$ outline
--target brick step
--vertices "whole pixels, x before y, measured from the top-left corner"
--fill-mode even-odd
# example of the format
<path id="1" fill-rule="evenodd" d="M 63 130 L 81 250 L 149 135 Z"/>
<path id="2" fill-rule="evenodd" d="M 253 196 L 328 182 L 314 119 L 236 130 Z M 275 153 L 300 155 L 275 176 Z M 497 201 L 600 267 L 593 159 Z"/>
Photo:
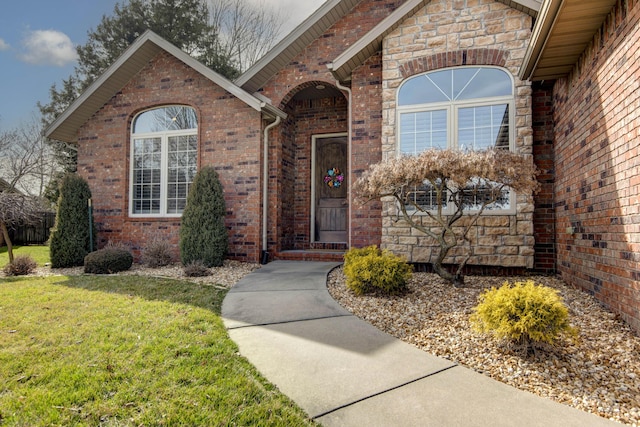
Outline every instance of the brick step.
<path id="1" fill-rule="evenodd" d="M 273 259 L 276 260 L 303 261 L 328 261 L 341 262 L 343 261 L 344 251 L 336 250 L 333 251 L 329 250 L 290 250 L 288 251 L 283 251 L 276 254 Z"/>

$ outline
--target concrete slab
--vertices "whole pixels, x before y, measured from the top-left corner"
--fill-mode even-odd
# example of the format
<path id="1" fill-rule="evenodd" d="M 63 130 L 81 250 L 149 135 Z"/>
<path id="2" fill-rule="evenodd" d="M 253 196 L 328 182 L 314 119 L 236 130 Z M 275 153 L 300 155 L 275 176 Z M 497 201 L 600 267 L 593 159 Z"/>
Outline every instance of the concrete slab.
<path id="1" fill-rule="evenodd" d="M 452 362 L 432 356 L 392 337 L 353 316 L 331 318 L 229 330 L 229 335 L 239 347 L 241 352 L 260 372 L 313 417 L 319 416 L 327 412 L 362 399 L 454 366 Z M 366 425 L 365 422 L 351 425 Z"/>
<path id="2" fill-rule="evenodd" d="M 243 292 L 229 293 L 223 302 L 222 312 L 225 326 L 230 329 L 252 325 L 260 325 L 341 316 L 350 316 L 351 314 L 331 298 L 326 289 L 322 290 L 277 291 L 265 292 Z"/>
<path id="3" fill-rule="evenodd" d="M 343 426 L 401 426 L 494 427 L 581 427 L 620 426 L 620 424 L 605 419 L 513 388 L 463 367 L 458 366 L 429 377 L 338 410 L 317 419 L 324 427 Z"/>
<path id="4" fill-rule="evenodd" d="M 231 288 L 230 293 L 243 292 L 253 292 L 301 290 L 326 289 L 326 279 L 329 271 L 341 264 L 337 263 L 319 262 L 315 263 L 292 261 L 275 261 L 256 270 L 241 280 Z"/>

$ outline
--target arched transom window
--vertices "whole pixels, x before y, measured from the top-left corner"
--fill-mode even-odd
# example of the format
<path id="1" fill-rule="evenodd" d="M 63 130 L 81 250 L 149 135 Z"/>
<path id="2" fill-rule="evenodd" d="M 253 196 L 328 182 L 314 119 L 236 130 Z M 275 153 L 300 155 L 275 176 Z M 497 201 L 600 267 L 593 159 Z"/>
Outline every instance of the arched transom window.
<path id="1" fill-rule="evenodd" d="M 131 166 L 130 215 L 135 216 L 179 216 L 184 209 L 189 188 L 197 170 L 197 150 L 198 126 L 196 113 L 193 108 L 184 106 L 166 106 L 142 112 L 134 119 L 132 127 L 131 150 Z"/>
<path id="2" fill-rule="evenodd" d="M 455 67 L 430 72 L 414 76 L 403 82 L 399 89 L 397 98 L 398 148 L 400 154 L 409 155 L 418 154 L 428 149 L 441 149 L 482 150 L 492 148 L 513 150 L 514 120 L 514 85 L 511 75 L 503 69 L 492 67 Z M 414 201 L 427 209 L 435 209 L 437 205 L 435 193 L 430 186 L 426 184 L 413 193 Z M 484 209 L 504 212 L 513 208 L 513 193 L 507 190 L 499 200 Z M 482 200 L 469 200 L 470 209 L 480 207 Z M 482 197 L 482 182 L 472 184 L 479 189 L 475 197 Z"/>
<path id="3" fill-rule="evenodd" d="M 513 89 L 513 82 L 509 74 L 501 69 L 490 67 L 458 67 L 430 72 L 412 77 L 403 83 L 398 92 L 399 136 L 399 149 L 402 154 L 416 154 L 430 148 L 442 149 L 449 148 L 477 150 L 491 148 L 503 148 L 510 149 L 511 145 L 514 102 Z"/>

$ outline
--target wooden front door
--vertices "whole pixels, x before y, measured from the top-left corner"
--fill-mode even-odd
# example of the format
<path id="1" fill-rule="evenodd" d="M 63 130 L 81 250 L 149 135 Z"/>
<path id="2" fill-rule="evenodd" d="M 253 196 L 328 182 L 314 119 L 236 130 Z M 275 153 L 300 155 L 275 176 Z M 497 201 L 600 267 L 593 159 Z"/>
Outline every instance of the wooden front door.
<path id="1" fill-rule="evenodd" d="M 312 199 L 315 204 L 313 223 L 315 226 L 314 241 L 325 243 L 342 243 L 347 242 L 348 203 L 347 194 L 347 136 L 331 136 L 329 137 L 316 137 L 315 141 L 314 164 L 314 194 Z"/>

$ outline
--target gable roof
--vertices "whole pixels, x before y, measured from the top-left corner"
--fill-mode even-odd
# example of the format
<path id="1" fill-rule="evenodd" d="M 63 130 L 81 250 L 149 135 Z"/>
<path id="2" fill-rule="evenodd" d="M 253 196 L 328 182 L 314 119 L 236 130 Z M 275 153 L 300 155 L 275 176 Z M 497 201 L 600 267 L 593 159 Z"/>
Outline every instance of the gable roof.
<path id="1" fill-rule="evenodd" d="M 362 0 L 326 0 L 325 3 L 286 36 L 264 56 L 245 72 L 235 80 L 236 84 L 251 93 L 257 91 L 272 77 L 279 71 L 288 65 L 292 59 L 343 17 Z"/>
<path id="2" fill-rule="evenodd" d="M 348 48 L 331 63 L 327 65 L 337 79 L 341 81 L 345 81 L 349 79 L 352 71 L 359 66 L 363 64 L 365 60 L 375 53 L 381 50 L 383 40 L 387 35 L 393 31 L 405 20 L 414 14 L 427 3 L 427 0 L 407 0 L 404 4 L 383 20 L 358 41 Z M 535 17 L 540 9 L 542 0 L 496 0 L 513 8 L 521 11 Z"/>
<path id="3" fill-rule="evenodd" d="M 329 28 L 349 13 L 361 0 L 327 0 L 321 7 L 283 39 L 269 52 L 237 79 L 235 83 L 251 93 L 257 91 L 272 77 L 283 68 L 287 66 L 294 57 L 325 32 Z M 351 72 L 372 55 L 381 49 L 382 41 L 386 35 L 394 30 L 407 18 L 418 11 L 429 0 L 407 0 L 386 18 L 377 25 L 358 41 L 348 48 L 331 63 L 327 65 L 339 81 L 345 81 L 349 80 Z M 522 11 L 535 17 L 539 11 L 542 0 L 497 0 L 511 7 Z"/>
<path id="4" fill-rule="evenodd" d="M 204 65 L 186 53 L 153 32 L 149 30 L 143 34 L 92 84 L 45 130 L 45 136 L 50 138 L 67 142 L 75 142 L 77 138 L 77 131 L 88 120 L 121 89 L 161 51 L 165 51 L 195 70 L 251 107 L 272 117 L 278 116 L 285 118 L 286 114 L 280 110 L 248 93 L 224 77 Z"/>
<path id="5" fill-rule="evenodd" d="M 341 81 L 349 80 L 351 72 L 375 53 L 381 50 L 383 40 L 387 35 L 393 31 L 405 20 L 414 14 L 427 3 L 427 0 L 407 0 L 407 1 L 341 54 L 331 63 L 327 65 L 337 79 Z M 521 11 L 535 17 L 540 7 L 540 0 L 497 0 L 513 8 Z"/>
<path id="6" fill-rule="evenodd" d="M 567 75 L 575 65 L 595 34 L 602 25 L 615 4 L 617 0 L 544 0 L 539 17 L 533 29 L 531 41 L 525 53 L 525 57 L 519 78 L 537 81 L 554 79 Z"/>

